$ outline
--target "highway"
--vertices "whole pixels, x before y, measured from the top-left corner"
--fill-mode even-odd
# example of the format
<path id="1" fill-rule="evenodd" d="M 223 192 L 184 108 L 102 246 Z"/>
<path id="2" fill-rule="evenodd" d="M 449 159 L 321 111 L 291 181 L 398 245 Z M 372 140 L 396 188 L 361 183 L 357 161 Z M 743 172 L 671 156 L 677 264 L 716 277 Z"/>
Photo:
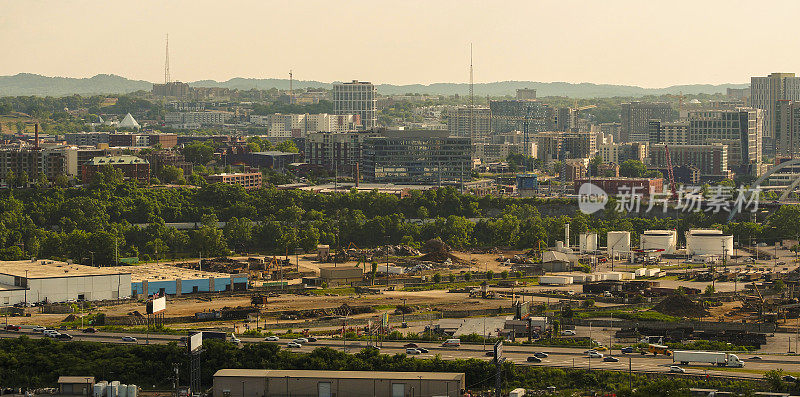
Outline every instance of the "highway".
<path id="1" fill-rule="evenodd" d="M 598 369 L 620 371 L 667 373 L 673 363 L 670 357 L 634 354 L 621 354 L 617 351 L 613 355 L 621 360 L 617 362 L 605 362 L 600 359 L 589 359 L 584 348 L 518 346 L 505 345 L 502 355 L 506 360 L 518 365 L 526 365 L 571 368 Z M 780 355 L 761 355 L 762 360 L 749 360 L 756 353 L 739 353 L 738 356 L 746 362 L 744 368 L 721 368 L 698 365 L 682 366 L 687 374 L 747 378 L 761 378 L 764 371 L 781 368 L 786 372 L 800 373 L 800 357 Z M 485 354 L 493 348 L 488 344 L 485 348 L 481 345 L 465 344 L 458 348 L 442 347 L 439 343 L 417 342 L 418 346 L 428 349 L 429 353 L 414 355 L 420 358 L 431 358 L 438 355 L 443 359 L 471 359 L 492 360 Z M 126 344 L 148 344 L 147 334 L 98 332 L 93 333 L 69 332 L 74 338 L 73 340 Z M 347 341 L 326 338 L 289 350 L 301 352 L 310 352 L 315 348 L 323 346 L 354 353 L 368 346 L 370 342 L 362 340 Z M 383 354 L 406 353 L 405 342 L 387 342 L 378 343 Z M 150 334 L 149 344 L 164 344 L 179 340 L 181 335 Z M 42 334 L 32 332 L 29 328 L 19 332 L 7 331 L 0 331 L 0 338 L 12 338 L 24 335 L 34 338 L 44 338 Z M 286 345 L 289 339 L 282 339 L 277 342 L 266 342 L 261 338 L 240 337 L 241 343 L 275 343 L 287 349 Z M 549 355 L 539 363 L 530 363 L 525 360 L 535 352 L 544 352 Z M 122 336 L 134 336 L 138 342 L 122 342 Z"/>

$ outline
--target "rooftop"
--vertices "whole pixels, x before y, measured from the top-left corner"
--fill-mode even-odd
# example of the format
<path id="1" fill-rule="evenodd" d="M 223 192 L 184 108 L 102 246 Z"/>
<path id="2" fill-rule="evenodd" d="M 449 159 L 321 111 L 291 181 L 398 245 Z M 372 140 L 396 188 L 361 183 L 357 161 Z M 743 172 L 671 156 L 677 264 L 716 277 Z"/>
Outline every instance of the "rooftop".
<path id="1" fill-rule="evenodd" d="M 458 381 L 463 380 L 465 375 L 461 373 L 425 372 L 400 372 L 378 371 L 342 371 L 308 370 L 273 370 L 251 369 L 220 369 L 213 375 L 216 377 L 262 377 L 283 378 L 287 377 L 296 378 L 320 378 L 331 379 L 335 378 L 344 379 L 385 379 L 408 380 L 435 380 Z"/>
<path id="2" fill-rule="evenodd" d="M 89 383 L 94 384 L 96 379 L 92 376 L 59 376 L 57 383 L 62 384 L 75 384 L 80 383 L 85 384 Z"/>
<path id="3" fill-rule="evenodd" d="M 120 156 L 109 156 L 95 157 L 89 161 L 89 164 L 94 165 L 123 164 L 147 164 L 148 161 L 135 156 L 127 155 L 122 155 Z"/>
<path id="4" fill-rule="evenodd" d="M 20 261 L 0 261 L 0 274 L 11 275 L 21 277 L 27 277 L 31 279 L 44 278 L 71 277 L 96 276 L 105 275 L 129 274 L 131 272 L 111 267 L 94 267 L 51 260 L 24 260 Z"/>
<path id="5" fill-rule="evenodd" d="M 228 278 L 232 276 L 230 274 L 204 271 L 173 266 L 166 264 L 145 264 L 126 266 L 118 266 L 127 272 L 131 273 L 131 282 L 140 282 L 144 280 L 151 282 L 164 281 L 178 279 L 184 280 L 216 278 Z"/>

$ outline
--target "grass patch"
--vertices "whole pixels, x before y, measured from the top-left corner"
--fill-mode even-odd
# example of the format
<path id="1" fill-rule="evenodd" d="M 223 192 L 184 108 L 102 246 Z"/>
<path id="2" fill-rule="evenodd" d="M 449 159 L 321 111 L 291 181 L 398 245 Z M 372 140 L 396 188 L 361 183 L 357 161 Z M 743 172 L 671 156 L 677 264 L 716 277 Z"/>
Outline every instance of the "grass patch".
<path id="1" fill-rule="evenodd" d="M 336 288 L 329 288 L 319 289 L 311 292 L 315 295 L 355 295 L 356 293 L 354 288 L 350 287 L 338 287 Z"/>
<path id="2" fill-rule="evenodd" d="M 650 321 L 673 322 L 680 321 L 680 318 L 660 313 L 651 309 L 638 311 L 608 310 L 583 311 L 575 313 L 574 316 L 578 318 L 587 318 L 610 317 L 639 321 Z"/>

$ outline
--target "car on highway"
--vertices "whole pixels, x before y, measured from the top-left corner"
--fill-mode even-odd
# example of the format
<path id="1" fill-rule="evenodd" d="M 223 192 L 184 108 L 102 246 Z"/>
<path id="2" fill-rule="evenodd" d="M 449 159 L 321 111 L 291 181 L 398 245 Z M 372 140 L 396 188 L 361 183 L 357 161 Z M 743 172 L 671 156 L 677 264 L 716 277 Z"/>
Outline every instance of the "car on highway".
<path id="1" fill-rule="evenodd" d="M 576 335 L 575 331 L 571 330 L 563 330 L 562 332 L 561 330 L 561 335 L 564 336 L 574 336 Z"/>
<path id="2" fill-rule="evenodd" d="M 96 333 L 97 331 L 97 329 L 92 327 L 89 327 L 82 330 L 83 333 Z"/>
<path id="3" fill-rule="evenodd" d="M 419 347 L 416 349 L 422 353 L 429 353 L 429 350 L 425 348 Z"/>
<path id="4" fill-rule="evenodd" d="M 582 353 L 587 355 L 593 352 L 597 352 L 598 351 L 594 349 L 590 349 L 585 351 Z"/>
<path id="5" fill-rule="evenodd" d="M 593 350 L 600 351 L 606 351 L 609 349 L 606 347 L 601 345 L 597 347 Z"/>
<path id="6" fill-rule="evenodd" d="M 42 331 L 43 335 L 46 336 L 50 337 L 55 334 L 58 334 L 58 331 L 51 329 L 44 329 L 46 330 Z"/>
<path id="7" fill-rule="evenodd" d="M 230 341 L 231 343 L 240 344 L 241 342 L 241 341 L 236 335 L 232 334 L 231 335 Z"/>
<path id="8" fill-rule="evenodd" d="M 274 335 L 270 335 L 272 336 L 268 336 L 263 340 L 268 341 L 279 341 L 279 337 Z"/>
<path id="9" fill-rule="evenodd" d="M 315 337 L 312 337 L 310 336 L 305 338 L 309 343 L 316 342 L 319 340 Z"/>
<path id="10" fill-rule="evenodd" d="M 635 349 L 632 347 L 623 347 L 621 350 L 622 353 L 625 354 L 631 354 L 635 352 Z"/>
<path id="11" fill-rule="evenodd" d="M 46 330 L 46 328 L 41 326 L 36 326 L 32 328 L 32 332 L 41 333 Z"/>
<path id="12" fill-rule="evenodd" d="M 460 347 L 461 344 L 460 339 L 454 338 L 452 339 L 448 339 L 443 343 L 442 344 L 443 347 Z"/>
<path id="13" fill-rule="evenodd" d="M 62 334 L 57 331 L 54 331 L 44 334 L 48 337 L 53 338 L 57 338 Z"/>
<path id="14" fill-rule="evenodd" d="M 604 363 L 605 362 L 617 362 L 621 361 L 617 358 L 612 356 L 607 356 L 603 358 Z"/>
<path id="15" fill-rule="evenodd" d="M 421 354 L 421 353 L 422 352 L 415 348 L 406 348 L 406 354 L 410 354 L 414 355 Z"/>
<path id="16" fill-rule="evenodd" d="M 790 375 L 784 375 L 781 379 L 787 382 L 797 382 L 798 378 L 794 376 Z"/>
<path id="17" fill-rule="evenodd" d="M 380 351 L 381 349 L 380 347 L 372 345 L 368 345 L 370 346 L 366 346 L 363 350 L 369 351 L 371 350 Z"/>
<path id="18" fill-rule="evenodd" d="M 485 356 L 492 357 L 494 357 L 494 351 L 492 350 L 485 352 Z"/>
<path id="19" fill-rule="evenodd" d="M 137 342 L 137 340 L 135 337 L 129 336 L 125 336 L 120 339 L 124 342 Z"/>
<path id="20" fill-rule="evenodd" d="M 751 360 L 762 360 L 762 357 L 758 356 L 754 356 L 747 359 Z"/>
<path id="21" fill-rule="evenodd" d="M 405 348 L 418 348 L 419 346 L 415 343 L 408 343 L 403 346 Z"/>
<path id="22" fill-rule="evenodd" d="M 304 344 L 309 342 L 308 339 L 304 338 L 295 338 L 297 339 L 293 339 L 292 342 L 300 344 Z"/>
<path id="23" fill-rule="evenodd" d="M 528 362 L 540 363 L 542 362 L 541 358 L 534 356 L 530 356 L 525 360 Z"/>
<path id="24" fill-rule="evenodd" d="M 588 353 L 588 357 L 591 358 L 598 358 L 602 359 L 604 356 L 603 354 L 595 351 L 592 351 Z"/>
<path id="25" fill-rule="evenodd" d="M 301 348 L 302 346 L 301 344 L 293 341 L 291 341 L 287 343 L 287 348 Z"/>
<path id="26" fill-rule="evenodd" d="M 686 372 L 684 368 L 677 366 L 674 365 L 669 367 L 669 372 L 680 373 L 684 373 Z"/>
<path id="27" fill-rule="evenodd" d="M 7 331 L 20 331 L 20 326 L 16 325 L 13 325 L 9 324 L 10 325 L 7 325 L 3 328 Z"/>
<path id="28" fill-rule="evenodd" d="M 534 354 L 533 352 L 533 356 L 541 359 L 542 358 L 547 358 L 549 355 L 547 353 L 541 352 L 535 352 Z"/>
<path id="29" fill-rule="evenodd" d="M 68 340 L 72 340 L 73 338 L 74 337 L 70 335 L 65 333 L 60 333 L 54 337 L 57 339 Z"/>

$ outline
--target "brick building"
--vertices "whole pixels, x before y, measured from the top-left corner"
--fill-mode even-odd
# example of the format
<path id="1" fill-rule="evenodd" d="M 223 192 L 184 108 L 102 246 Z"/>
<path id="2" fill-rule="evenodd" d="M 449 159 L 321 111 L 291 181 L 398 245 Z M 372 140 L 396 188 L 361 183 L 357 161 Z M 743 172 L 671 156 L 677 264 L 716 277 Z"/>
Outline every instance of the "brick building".
<path id="1" fill-rule="evenodd" d="M 207 183 L 221 183 L 231 185 L 240 185 L 246 189 L 259 189 L 262 185 L 262 174 L 259 172 L 248 172 L 246 173 L 228 173 L 209 175 L 206 177 Z"/>
<path id="2" fill-rule="evenodd" d="M 96 157 L 82 166 L 82 179 L 83 183 L 89 183 L 94 179 L 97 173 L 101 172 L 103 167 L 111 167 L 119 169 L 123 172 L 125 178 L 132 179 L 145 183 L 149 183 L 150 173 L 150 165 L 148 161 L 135 156 L 126 155 L 114 156 Z"/>

